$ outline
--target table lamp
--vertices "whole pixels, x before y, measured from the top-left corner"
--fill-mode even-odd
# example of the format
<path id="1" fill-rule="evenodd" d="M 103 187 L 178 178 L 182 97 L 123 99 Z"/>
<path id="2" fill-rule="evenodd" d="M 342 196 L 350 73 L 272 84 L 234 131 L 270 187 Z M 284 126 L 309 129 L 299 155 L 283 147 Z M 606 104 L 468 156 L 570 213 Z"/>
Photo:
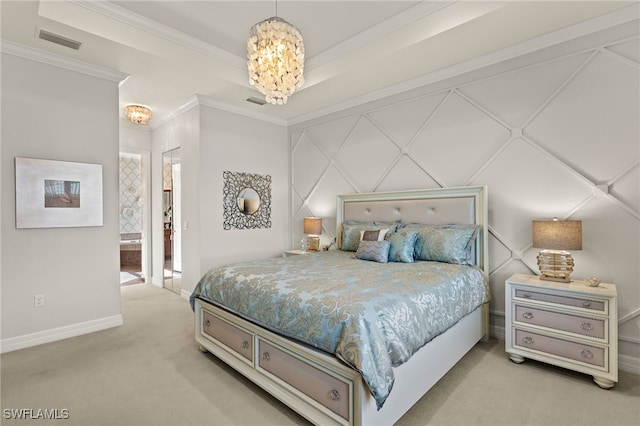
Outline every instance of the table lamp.
<path id="1" fill-rule="evenodd" d="M 304 217 L 304 228 L 303 232 L 308 235 L 307 240 L 307 250 L 312 251 L 319 251 L 319 244 L 320 240 L 319 236 L 322 231 L 322 218 L 316 217 Z"/>
<path id="2" fill-rule="evenodd" d="M 556 217 L 552 220 L 536 220 L 532 221 L 532 227 L 533 247 L 542 249 L 537 257 L 539 271 L 541 280 L 564 282 L 570 282 L 570 275 L 573 270 L 574 264 L 573 258 L 567 250 L 582 250 L 582 225 L 581 221 L 559 221 Z"/>

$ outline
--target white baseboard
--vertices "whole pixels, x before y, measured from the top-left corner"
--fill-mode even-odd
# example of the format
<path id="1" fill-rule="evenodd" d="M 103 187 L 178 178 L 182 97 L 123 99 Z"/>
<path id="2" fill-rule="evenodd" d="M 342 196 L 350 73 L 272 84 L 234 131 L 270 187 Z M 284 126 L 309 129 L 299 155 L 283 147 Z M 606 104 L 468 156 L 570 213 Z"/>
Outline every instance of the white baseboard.
<path id="1" fill-rule="evenodd" d="M 181 297 L 186 300 L 189 301 L 192 292 L 182 289 L 181 292 Z"/>
<path id="2" fill-rule="evenodd" d="M 629 355 L 622 355 L 618 354 L 618 366 L 619 370 L 636 374 L 640 375 L 640 358 L 628 356 Z"/>
<path id="3" fill-rule="evenodd" d="M 640 358 L 624 355 L 618 354 L 618 370 L 636 374 L 640 374 Z M 503 326 L 490 325 L 490 336 L 494 337 L 499 340 L 504 341 L 505 339 L 505 330 Z"/>
<path id="4" fill-rule="evenodd" d="M 24 335 L 0 340 L 0 353 L 4 353 L 55 341 L 90 333 L 123 325 L 123 318 L 121 314 L 113 316 L 71 325 L 43 331 Z"/>
<path id="5" fill-rule="evenodd" d="M 489 327 L 489 332 L 490 336 L 497 338 L 499 340 L 504 341 L 505 339 L 505 334 L 504 327 L 501 326 L 491 325 Z"/>

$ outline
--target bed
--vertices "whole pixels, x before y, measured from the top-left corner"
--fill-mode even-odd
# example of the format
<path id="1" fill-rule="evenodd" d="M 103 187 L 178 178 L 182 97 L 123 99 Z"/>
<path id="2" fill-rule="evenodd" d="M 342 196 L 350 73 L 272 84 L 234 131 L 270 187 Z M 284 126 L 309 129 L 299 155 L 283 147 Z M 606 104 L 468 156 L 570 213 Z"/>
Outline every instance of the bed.
<path id="1" fill-rule="evenodd" d="M 202 350 L 209 351 L 315 424 L 372 425 L 393 424 L 453 366 L 474 344 L 488 336 L 487 229 L 487 187 L 456 188 L 344 195 L 337 197 L 336 225 L 340 249 L 308 255 L 235 264 L 212 269 L 204 275 L 191 296 L 195 317 L 195 336 Z M 428 257 L 417 248 L 430 232 L 439 238 L 443 235 L 465 236 L 469 241 L 463 252 L 454 250 L 454 260 Z M 395 261 L 376 258 L 378 251 L 388 253 Z M 413 262 L 405 256 L 415 254 L 419 259 Z"/>

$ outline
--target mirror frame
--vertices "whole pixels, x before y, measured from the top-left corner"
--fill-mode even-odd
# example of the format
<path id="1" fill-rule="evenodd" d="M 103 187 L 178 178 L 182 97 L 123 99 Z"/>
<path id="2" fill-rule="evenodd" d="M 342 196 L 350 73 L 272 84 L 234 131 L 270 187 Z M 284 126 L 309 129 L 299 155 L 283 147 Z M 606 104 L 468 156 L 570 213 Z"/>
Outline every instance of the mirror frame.
<path id="1" fill-rule="evenodd" d="M 271 228 L 271 176 L 229 171 L 223 171 L 223 178 L 224 182 L 223 193 L 223 204 L 224 208 L 223 227 L 225 230 L 236 229 L 246 229 L 267 228 Z M 259 205 L 256 211 L 250 214 L 246 214 L 240 210 L 238 200 L 239 193 L 247 188 L 251 188 L 258 194 L 259 200 Z"/>

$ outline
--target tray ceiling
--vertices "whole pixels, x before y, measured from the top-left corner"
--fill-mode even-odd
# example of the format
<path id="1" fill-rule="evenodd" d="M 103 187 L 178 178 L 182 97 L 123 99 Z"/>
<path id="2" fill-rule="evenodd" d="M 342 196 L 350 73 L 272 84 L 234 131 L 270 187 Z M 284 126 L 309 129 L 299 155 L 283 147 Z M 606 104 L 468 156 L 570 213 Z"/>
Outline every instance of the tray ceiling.
<path id="1" fill-rule="evenodd" d="M 2 38 L 11 41 L 128 74 L 129 78 L 121 85 L 120 96 L 121 107 L 129 103 L 141 103 L 152 108 L 157 122 L 197 94 L 228 108 L 261 115 L 282 123 L 291 123 L 415 87 L 430 81 L 509 58 L 497 54 L 506 51 L 510 57 L 531 51 L 596 30 L 598 25 L 621 21 L 634 2 L 592 1 L 496 2 L 452 1 L 282 1 L 277 3 L 277 14 L 299 28 L 304 38 L 306 51 L 305 87 L 292 96 L 286 106 L 258 105 L 246 102 L 246 98 L 263 96 L 249 85 L 246 68 L 246 38 L 252 25 L 276 14 L 276 3 L 268 1 L 6 1 L 2 2 Z M 77 51 L 37 38 L 39 28 L 83 43 Z"/>

